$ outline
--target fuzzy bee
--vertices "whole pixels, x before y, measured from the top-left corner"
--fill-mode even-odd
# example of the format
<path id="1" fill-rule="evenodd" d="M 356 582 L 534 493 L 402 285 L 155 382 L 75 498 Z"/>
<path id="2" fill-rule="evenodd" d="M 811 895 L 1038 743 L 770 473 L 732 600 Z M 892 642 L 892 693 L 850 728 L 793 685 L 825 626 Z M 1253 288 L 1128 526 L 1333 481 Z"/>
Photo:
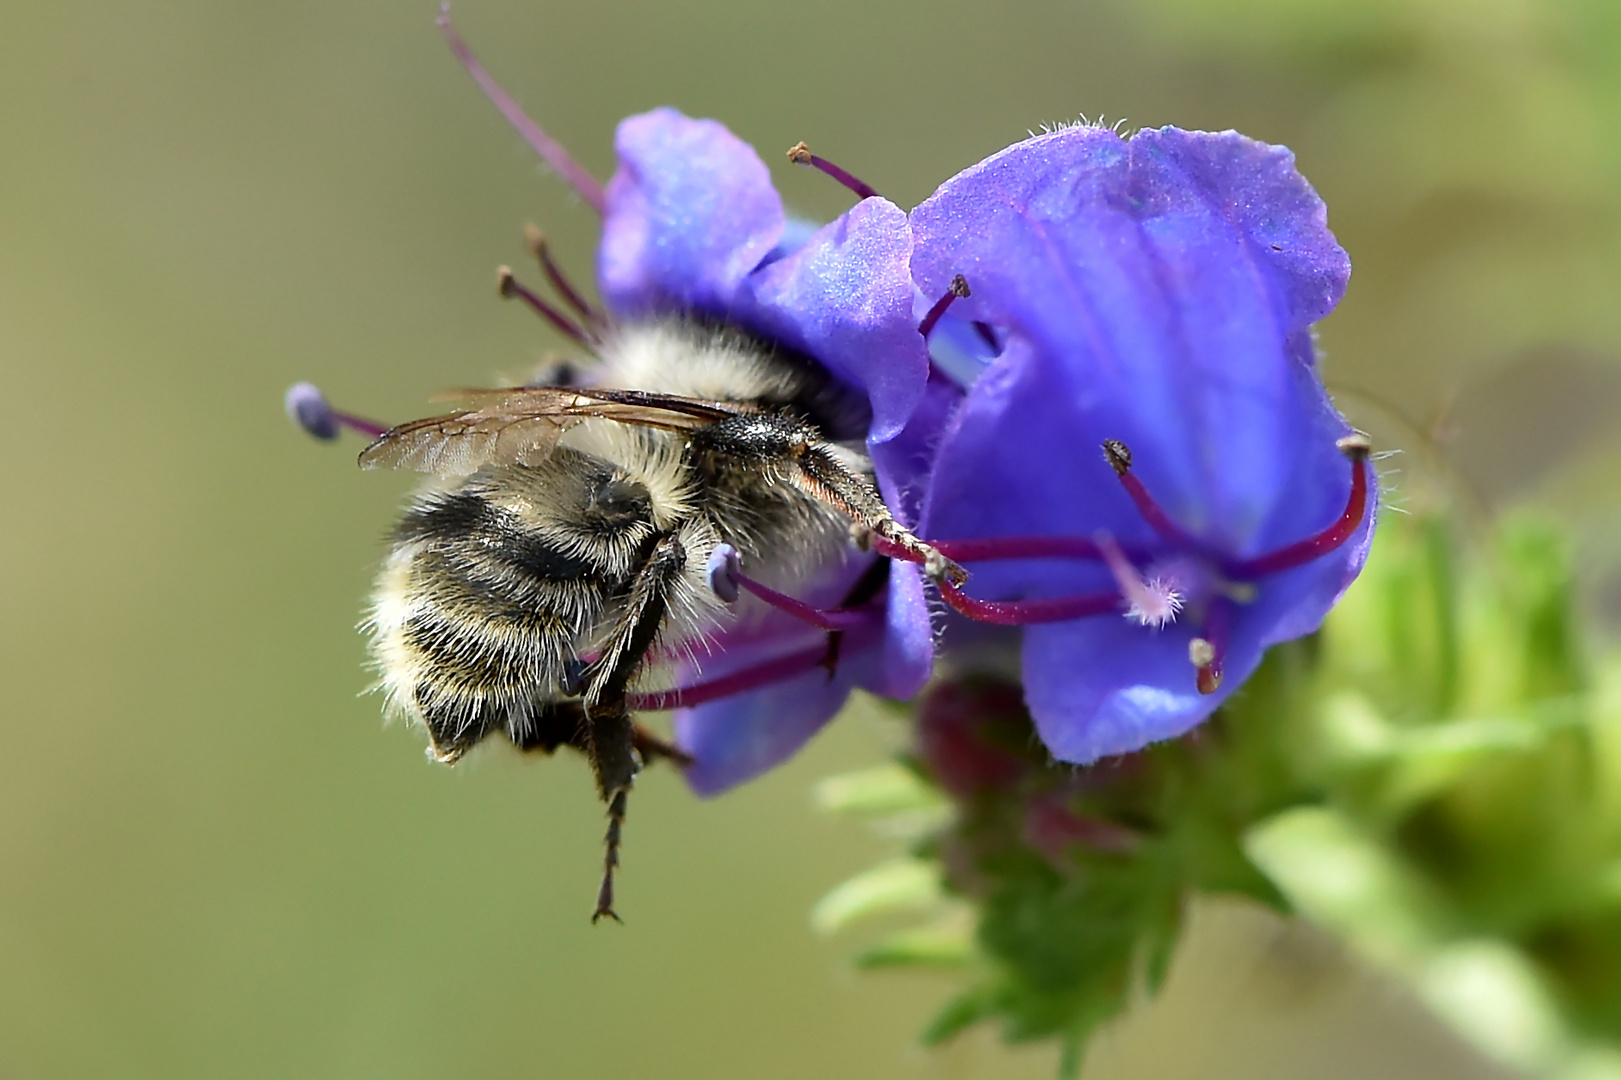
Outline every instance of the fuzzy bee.
<path id="1" fill-rule="evenodd" d="M 494 734 L 524 749 L 577 748 L 588 757 L 609 816 L 604 873 L 593 917 L 613 916 L 613 879 L 628 791 L 644 759 L 684 755 L 632 722 L 626 691 L 665 659 L 689 653 L 727 617 L 715 583 L 716 560 L 737 556 L 755 577 L 785 590 L 846 556 L 852 535 L 871 534 L 908 551 L 936 579 L 962 572 L 898 522 L 874 487 L 864 446 L 869 406 L 813 361 L 728 325 L 673 318 L 609 327 L 592 343 L 598 362 L 589 386 L 539 386 L 465 392 L 467 409 L 385 430 L 360 456 L 363 467 L 411 467 L 434 475 L 400 520 L 376 584 L 369 622 L 371 650 L 390 708 L 427 730 L 436 759 L 451 763 Z M 875 590 L 869 573 L 857 584 L 847 603 L 869 598 Z"/>

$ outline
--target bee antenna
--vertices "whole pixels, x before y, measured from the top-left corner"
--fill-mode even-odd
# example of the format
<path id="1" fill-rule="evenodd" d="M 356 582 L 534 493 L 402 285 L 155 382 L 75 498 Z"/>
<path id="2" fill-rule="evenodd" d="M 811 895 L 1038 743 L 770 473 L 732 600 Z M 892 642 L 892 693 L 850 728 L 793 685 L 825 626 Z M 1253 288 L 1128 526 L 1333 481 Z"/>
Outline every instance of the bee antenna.
<path id="1" fill-rule="evenodd" d="M 787 151 L 787 156 L 792 163 L 813 167 L 829 176 L 851 191 L 860 199 L 879 196 L 877 190 L 852 174 L 829 161 L 811 153 L 806 143 L 801 141 Z"/>

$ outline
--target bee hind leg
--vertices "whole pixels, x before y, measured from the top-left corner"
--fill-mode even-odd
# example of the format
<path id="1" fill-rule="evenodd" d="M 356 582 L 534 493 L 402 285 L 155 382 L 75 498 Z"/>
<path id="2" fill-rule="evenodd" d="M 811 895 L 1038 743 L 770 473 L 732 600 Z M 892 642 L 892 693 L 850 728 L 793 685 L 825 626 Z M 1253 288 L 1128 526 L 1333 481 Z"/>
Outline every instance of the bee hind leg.
<path id="1" fill-rule="evenodd" d="M 617 922 L 623 922 L 614 909 L 614 875 L 618 865 L 622 827 L 626 814 L 628 787 L 616 791 L 609 801 L 608 811 L 609 823 L 605 838 L 605 856 L 604 871 L 592 919 L 593 924 L 605 916 Z"/>
<path id="2" fill-rule="evenodd" d="M 623 922 L 614 910 L 614 876 L 620 861 L 619 854 L 629 792 L 642 762 L 635 748 L 635 726 L 621 704 L 619 708 L 599 710 L 590 720 L 591 751 L 600 793 L 607 806 L 608 825 L 604 840 L 604 870 L 592 919 L 593 924 L 605 916 Z"/>
<path id="3" fill-rule="evenodd" d="M 673 532 L 658 538 L 638 572 L 621 616 L 600 655 L 587 674 L 586 700 L 588 743 L 587 753 L 593 764 L 600 793 L 608 807 L 609 826 L 605 838 L 604 874 L 592 922 L 608 916 L 620 921 L 613 909 L 614 884 L 628 793 L 641 763 L 636 728 L 625 706 L 625 688 L 656 639 L 668 608 L 669 596 L 678 583 L 686 558 L 685 548 Z"/>

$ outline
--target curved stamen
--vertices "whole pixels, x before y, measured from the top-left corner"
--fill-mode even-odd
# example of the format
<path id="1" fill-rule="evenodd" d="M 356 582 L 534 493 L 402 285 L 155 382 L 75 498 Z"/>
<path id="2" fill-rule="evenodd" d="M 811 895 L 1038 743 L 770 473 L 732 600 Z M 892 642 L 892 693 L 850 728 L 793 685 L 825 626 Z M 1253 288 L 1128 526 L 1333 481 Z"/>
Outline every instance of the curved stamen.
<path id="1" fill-rule="evenodd" d="M 738 554 L 732 546 L 724 543 L 716 546 L 708 561 L 706 575 L 711 590 L 723 601 L 729 604 L 738 600 L 740 588 L 749 592 L 773 607 L 805 623 L 830 632 L 844 632 L 873 621 L 873 612 L 853 609 L 845 605 L 829 610 L 814 607 L 769 587 L 742 573 Z"/>
<path id="2" fill-rule="evenodd" d="M 946 293 L 936 301 L 920 322 L 918 328 L 919 334 L 927 339 L 937 324 L 956 299 L 972 295 L 964 275 L 956 274 L 952 279 Z"/>
<path id="3" fill-rule="evenodd" d="M 489 99 L 536 153 L 570 185 L 579 197 L 601 214 L 605 212 L 605 194 L 602 185 L 569 155 L 562 145 L 547 135 L 495 81 L 485 70 L 452 25 L 449 12 L 449 3 L 441 4 L 437 22 L 452 50 Z"/>
<path id="4" fill-rule="evenodd" d="M 561 333 L 589 349 L 593 346 L 585 330 L 517 281 L 509 267 L 501 266 L 498 270 L 498 289 L 503 298 L 519 297 L 532 309 Z"/>
<path id="5" fill-rule="evenodd" d="M 591 324 L 597 326 L 605 325 L 606 319 L 578 290 L 553 260 L 546 237 L 538 227 L 530 223 L 524 229 L 527 249 L 538 261 L 547 280 L 568 305 Z"/>
<path id="6" fill-rule="evenodd" d="M 390 429 L 388 426 L 332 408 L 319 388 L 308 382 L 298 382 L 288 389 L 284 398 L 284 406 L 290 418 L 312 437 L 328 441 L 335 439 L 344 427 L 375 440 Z"/>
<path id="7" fill-rule="evenodd" d="M 772 589 L 740 573 L 735 576 L 739 585 L 771 606 L 801 621 L 821 629 L 832 631 L 847 631 L 871 621 L 872 613 L 867 611 L 839 609 L 819 609 Z"/>
<path id="8" fill-rule="evenodd" d="M 1264 555 L 1226 567 L 1228 577 L 1245 580 L 1254 579 L 1306 564 L 1340 547 L 1350 539 L 1361 526 L 1367 508 L 1369 443 L 1365 436 L 1354 435 L 1339 440 L 1337 447 L 1351 460 L 1352 482 L 1346 506 L 1338 520 L 1317 534 Z"/>
<path id="9" fill-rule="evenodd" d="M 1118 440 L 1110 439 L 1103 442 L 1105 458 L 1114 471 L 1142 517 L 1164 538 L 1180 546 L 1195 550 L 1201 549 L 1203 545 L 1174 522 L 1157 503 L 1141 482 L 1131 471 L 1131 453 L 1126 444 Z"/>
<path id="10" fill-rule="evenodd" d="M 942 596 L 952 608 L 970 619 L 995 625 L 1018 626 L 1069 620 L 1103 614 L 1120 613 L 1121 597 L 1113 592 L 1013 601 L 986 601 L 969 597 L 947 579 L 943 579 L 938 583 Z"/>
<path id="11" fill-rule="evenodd" d="M 806 143 L 802 141 L 791 148 L 787 153 L 789 160 L 796 164 L 811 166 L 834 179 L 861 199 L 878 196 L 878 191 L 850 173 L 825 159 L 811 153 Z"/>
<path id="12" fill-rule="evenodd" d="M 791 678 L 822 666 L 826 652 L 825 643 L 819 644 L 709 681 L 682 688 L 646 693 L 631 693 L 626 696 L 627 707 L 634 711 L 658 711 L 690 707 L 752 690 Z"/>

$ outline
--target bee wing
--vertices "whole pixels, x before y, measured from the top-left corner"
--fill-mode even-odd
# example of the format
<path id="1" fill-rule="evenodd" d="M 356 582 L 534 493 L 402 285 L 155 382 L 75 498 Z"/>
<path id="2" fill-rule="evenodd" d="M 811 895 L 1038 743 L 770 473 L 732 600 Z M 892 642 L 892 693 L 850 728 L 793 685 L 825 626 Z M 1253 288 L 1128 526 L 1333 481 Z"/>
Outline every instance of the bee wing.
<path id="1" fill-rule="evenodd" d="M 594 418 L 676 431 L 692 431 L 745 410 L 735 405 L 639 391 L 584 388 L 543 387 L 458 391 L 455 396 L 481 407 L 409 422 L 384 433 L 359 455 L 362 468 L 405 468 L 445 475 L 464 475 L 490 464 L 533 464 L 548 456 L 565 430 L 583 420 Z"/>

